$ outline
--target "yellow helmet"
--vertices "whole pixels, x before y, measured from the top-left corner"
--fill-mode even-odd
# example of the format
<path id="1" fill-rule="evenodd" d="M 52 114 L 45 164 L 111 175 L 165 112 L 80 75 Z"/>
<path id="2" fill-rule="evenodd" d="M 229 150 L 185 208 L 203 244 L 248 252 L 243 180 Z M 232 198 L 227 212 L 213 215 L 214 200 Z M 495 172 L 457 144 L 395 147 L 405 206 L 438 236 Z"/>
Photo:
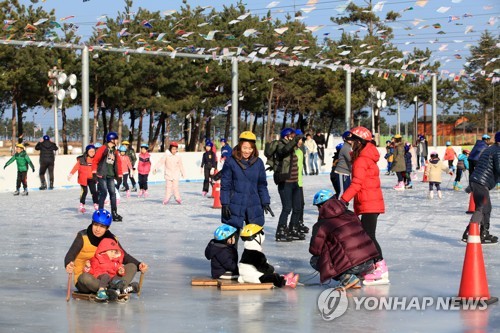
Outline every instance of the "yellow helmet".
<path id="1" fill-rule="evenodd" d="M 124 141 L 123 140 L 121 144 L 124 145 L 130 145 L 129 141 L 125 140 Z"/>
<path id="2" fill-rule="evenodd" d="M 263 228 L 262 226 L 255 224 L 247 224 L 242 230 L 240 234 L 240 235 L 244 241 L 246 237 L 248 241 L 249 240 L 251 239 L 255 236 L 261 232 L 262 232 Z"/>
<path id="3" fill-rule="evenodd" d="M 255 134 L 250 131 L 245 131 L 240 134 L 239 139 L 240 140 L 255 142 L 256 142 L 256 138 Z"/>
<path id="4" fill-rule="evenodd" d="M 399 134 L 397 134 L 393 136 L 395 137 L 393 138 L 397 139 L 401 139 L 403 137 Z"/>
<path id="5" fill-rule="evenodd" d="M 21 148 L 24 150 L 25 148 L 26 147 L 22 144 L 16 144 L 16 147 Z"/>

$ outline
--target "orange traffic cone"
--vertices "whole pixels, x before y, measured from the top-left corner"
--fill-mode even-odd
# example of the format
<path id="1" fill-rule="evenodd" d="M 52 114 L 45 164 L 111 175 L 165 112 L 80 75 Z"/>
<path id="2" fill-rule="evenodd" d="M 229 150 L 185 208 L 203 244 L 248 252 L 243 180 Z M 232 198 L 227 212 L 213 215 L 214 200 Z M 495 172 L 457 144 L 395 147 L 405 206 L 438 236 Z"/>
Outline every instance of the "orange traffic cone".
<path id="1" fill-rule="evenodd" d="M 212 190 L 214 201 L 212 209 L 213 208 L 222 208 L 221 202 L 220 199 L 220 184 L 219 182 L 215 182 L 213 185 L 213 192 Z"/>
<path id="2" fill-rule="evenodd" d="M 461 280 L 458 298 L 464 301 L 473 299 L 474 300 L 483 300 L 487 305 L 498 301 L 498 298 L 490 296 L 489 292 L 487 279 L 482 250 L 479 228 L 479 223 L 471 221 L 469 225 L 469 233 L 463 267 Z"/>
<path id="3" fill-rule="evenodd" d="M 473 214 L 475 211 L 475 204 L 474 200 L 473 195 L 474 194 L 470 193 L 470 197 L 468 209 L 466 212 L 466 214 Z"/>
<path id="4" fill-rule="evenodd" d="M 426 160 L 424 168 L 424 172 L 422 180 L 422 182 L 428 182 L 428 176 L 426 175 L 427 165 L 428 164 Z"/>

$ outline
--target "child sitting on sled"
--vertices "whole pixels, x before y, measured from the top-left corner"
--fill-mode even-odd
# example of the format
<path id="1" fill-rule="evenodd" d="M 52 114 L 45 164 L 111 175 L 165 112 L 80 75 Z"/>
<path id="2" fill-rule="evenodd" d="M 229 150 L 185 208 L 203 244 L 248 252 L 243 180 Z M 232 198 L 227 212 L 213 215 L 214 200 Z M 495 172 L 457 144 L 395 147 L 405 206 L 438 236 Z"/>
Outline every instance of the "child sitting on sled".
<path id="1" fill-rule="evenodd" d="M 223 224 L 216 229 L 214 233 L 214 238 L 210 241 L 205 250 L 205 255 L 208 260 L 211 260 L 211 274 L 213 279 L 236 279 L 238 276 L 238 255 L 236 246 L 235 246 L 237 234 L 237 229 L 229 225 Z"/>
<path id="2" fill-rule="evenodd" d="M 313 204 L 317 206 L 319 211 L 318 221 L 313 227 L 309 250 L 313 256 L 310 262 L 312 267 L 320 273 L 320 279 L 321 283 L 333 278 L 339 281 L 338 289 L 361 288 L 358 276 L 373 269 L 373 259 L 379 255 L 374 243 L 364 230 L 357 216 L 352 212 L 348 210 L 345 204 L 335 198 L 334 193 L 329 190 L 321 190 L 314 195 Z"/>
<path id="3" fill-rule="evenodd" d="M 274 267 L 267 262 L 267 258 L 263 252 L 262 245 L 265 239 L 264 231 L 262 226 L 255 224 L 247 224 L 242 230 L 240 236 L 244 243 L 244 250 L 239 265 L 239 274 L 238 283 L 273 283 L 275 286 L 280 288 L 286 286 L 293 288 L 295 288 L 299 279 L 299 275 L 292 272 L 285 275 L 280 275 L 274 271 Z"/>
<path id="4" fill-rule="evenodd" d="M 99 282 L 99 286 L 96 299 L 101 300 L 106 300 L 110 298 L 110 293 L 107 292 L 107 288 L 111 281 L 116 276 L 125 276 L 125 269 L 123 265 L 123 253 L 117 242 L 113 239 L 105 238 L 100 243 L 96 250 L 94 257 L 86 262 L 84 271 L 93 275 Z"/>

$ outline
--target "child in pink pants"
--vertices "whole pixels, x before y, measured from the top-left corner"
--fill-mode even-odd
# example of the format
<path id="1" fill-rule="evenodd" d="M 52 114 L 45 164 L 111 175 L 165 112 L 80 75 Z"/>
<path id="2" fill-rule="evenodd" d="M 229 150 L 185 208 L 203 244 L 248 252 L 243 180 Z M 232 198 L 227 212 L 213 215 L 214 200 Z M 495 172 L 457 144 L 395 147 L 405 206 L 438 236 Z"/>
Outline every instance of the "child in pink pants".
<path id="1" fill-rule="evenodd" d="M 179 190 L 179 181 L 180 177 L 185 177 L 185 172 L 182 161 L 182 158 L 177 154 L 178 150 L 178 146 L 177 142 L 171 142 L 169 148 L 159 162 L 155 165 L 154 172 L 155 174 L 157 169 L 164 169 L 164 175 L 166 183 L 165 197 L 162 204 L 166 205 L 169 201 L 173 192 L 173 194 L 177 203 L 181 205 L 181 198 Z"/>

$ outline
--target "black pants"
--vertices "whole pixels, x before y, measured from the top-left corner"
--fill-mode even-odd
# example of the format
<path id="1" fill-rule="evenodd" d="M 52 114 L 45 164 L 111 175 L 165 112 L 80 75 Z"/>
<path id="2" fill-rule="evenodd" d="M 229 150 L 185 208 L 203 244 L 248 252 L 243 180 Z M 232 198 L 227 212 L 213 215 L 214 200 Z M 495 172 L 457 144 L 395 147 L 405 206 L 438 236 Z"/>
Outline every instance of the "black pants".
<path id="1" fill-rule="evenodd" d="M 131 174 L 124 174 L 123 177 L 123 184 L 127 191 L 129 188 L 128 183 L 128 179 L 130 179 L 131 184 L 134 189 L 136 186 L 136 182 L 134 176 L 133 178 L 133 173 L 129 173 Z"/>
<path id="2" fill-rule="evenodd" d="M 478 183 L 472 182 L 470 184 L 475 205 L 475 212 L 481 212 L 483 216 L 481 226 L 487 231 L 489 231 L 490 225 L 490 218 L 492 207 L 488 188 Z"/>
<path id="3" fill-rule="evenodd" d="M 209 186 L 211 183 L 211 177 L 210 173 L 211 167 L 204 166 L 204 175 L 203 190 L 201 191 L 205 192 L 208 192 L 209 190 Z"/>
<path id="4" fill-rule="evenodd" d="M 87 186 L 81 185 L 80 203 L 85 204 L 87 194 L 90 189 L 93 203 L 98 203 L 98 197 L 97 186 L 96 182 L 92 179 L 88 179 L 87 182 Z"/>
<path id="5" fill-rule="evenodd" d="M 139 180 L 138 178 L 139 188 L 143 190 L 148 190 L 148 174 L 139 174 Z"/>
<path id="6" fill-rule="evenodd" d="M 436 182 L 429 182 L 429 191 L 433 191 L 433 187 L 435 186 L 437 191 L 440 191 L 441 190 L 440 185 L 442 183 Z"/>
<path id="7" fill-rule="evenodd" d="M 79 292 L 86 293 L 96 293 L 99 288 L 99 280 L 95 277 L 89 273 L 82 273 L 78 278 L 76 286 Z M 122 280 L 127 287 L 133 279 L 137 271 L 137 266 L 132 263 L 127 263 L 125 266 L 125 275 L 120 278 L 117 274 L 111 281 L 119 280 L 117 279 Z"/>
<path id="8" fill-rule="evenodd" d="M 270 274 L 266 274 L 262 275 L 259 279 L 261 283 L 273 283 L 275 287 L 281 288 L 281 287 L 285 286 L 285 282 L 284 277 L 280 275 L 277 273 L 274 273 Z"/>
<path id="9" fill-rule="evenodd" d="M 474 170 L 477 163 L 477 161 L 468 159 L 469 165 L 469 179 L 472 174 Z"/>
<path id="10" fill-rule="evenodd" d="M 462 169 L 458 168 L 457 167 L 455 181 L 458 182 L 462 181 L 461 180 L 462 175 L 463 171 Z"/>
<path id="11" fill-rule="evenodd" d="M 377 221 L 379 214 L 377 213 L 370 213 L 366 214 L 363 214 L 361 218 L 361 223 L 363 228 L 368 235 L 372 240 L 373 241 L 376 248 L 379 253 L 379 257 L 375 258 L 375 262 L 382 260 L 383 260 L 383 257 L 381 248 L 376 238 L 376 233 Z"/>
<path id="12" fill-rule="evenodd" d="M 111 209 L 114 214 L 117 210 L 116 199 L 115 185 L 114 178 L 98 178 L 99 200 L 99 209 L 104 209 L 104 203 L 107 195 L 109 191 L 109 193 L 111 208 Z"/>
<path id="13" fill-rule="evenodd" d="M 123 186 L 126 192 L 127 191 L 129 190 L 128 182 L 129 174 L 123 174 Z M 119 188 L 122 183 L 121 179 L 119 179 L 117 183 L 117 184 L 116 188 L 119 189 Z M 134 184 L 131 185 L 134 186 Z M 131 179 L 133 179 L 132 177 Z"/>
<path id="14" fill-rule="evenodd" d="M 280 213 L 278 224 L 278 228 L 285 228 L 287 225 L 288 216 L 292 211 L 291 219 L 289 225 L 289 229 L 297 229 L 299 224 L 299 219 L 301 215 L 302 205 L 302 198 L 300 190 L 297 182 L 293 182 L 289 183 L 284 182 L 278 184 L 278 191 L 280 196 L 282 207 L 281 215 Z"/>
<path id="15" fill-rule="evenodd" d="M 52 188 L 54 181 L 54 161 L 40 160 L 40 165 L 39 174 L 42 185 L 46 185 L 45 174 L 48 168 L 49 173 L 49 177 L 50 185 Z"/>
<path id="16" fill-rule="evenodd" d="M 27 190 L 27 171 L 18 171 L 17 174 L 16 186 L 16 190 L 20 190 L 19 189 L 22 183 L 24 190 Z"/>
<path id="17" fill-rule="evenodd" d="M 398 182 L 403 182 L 404 178 L 403 176 L 403 172 L 396 172 Z"/>
<path id="18" fill-rule="evenodd" d="M 322 146 L 318 146 L 317 151 L 318 149 L 318 156 L 321 161 L 321 165 L 325 165 L 324 160 L 325 156 L 324 151 L 324 147 Z"/>

